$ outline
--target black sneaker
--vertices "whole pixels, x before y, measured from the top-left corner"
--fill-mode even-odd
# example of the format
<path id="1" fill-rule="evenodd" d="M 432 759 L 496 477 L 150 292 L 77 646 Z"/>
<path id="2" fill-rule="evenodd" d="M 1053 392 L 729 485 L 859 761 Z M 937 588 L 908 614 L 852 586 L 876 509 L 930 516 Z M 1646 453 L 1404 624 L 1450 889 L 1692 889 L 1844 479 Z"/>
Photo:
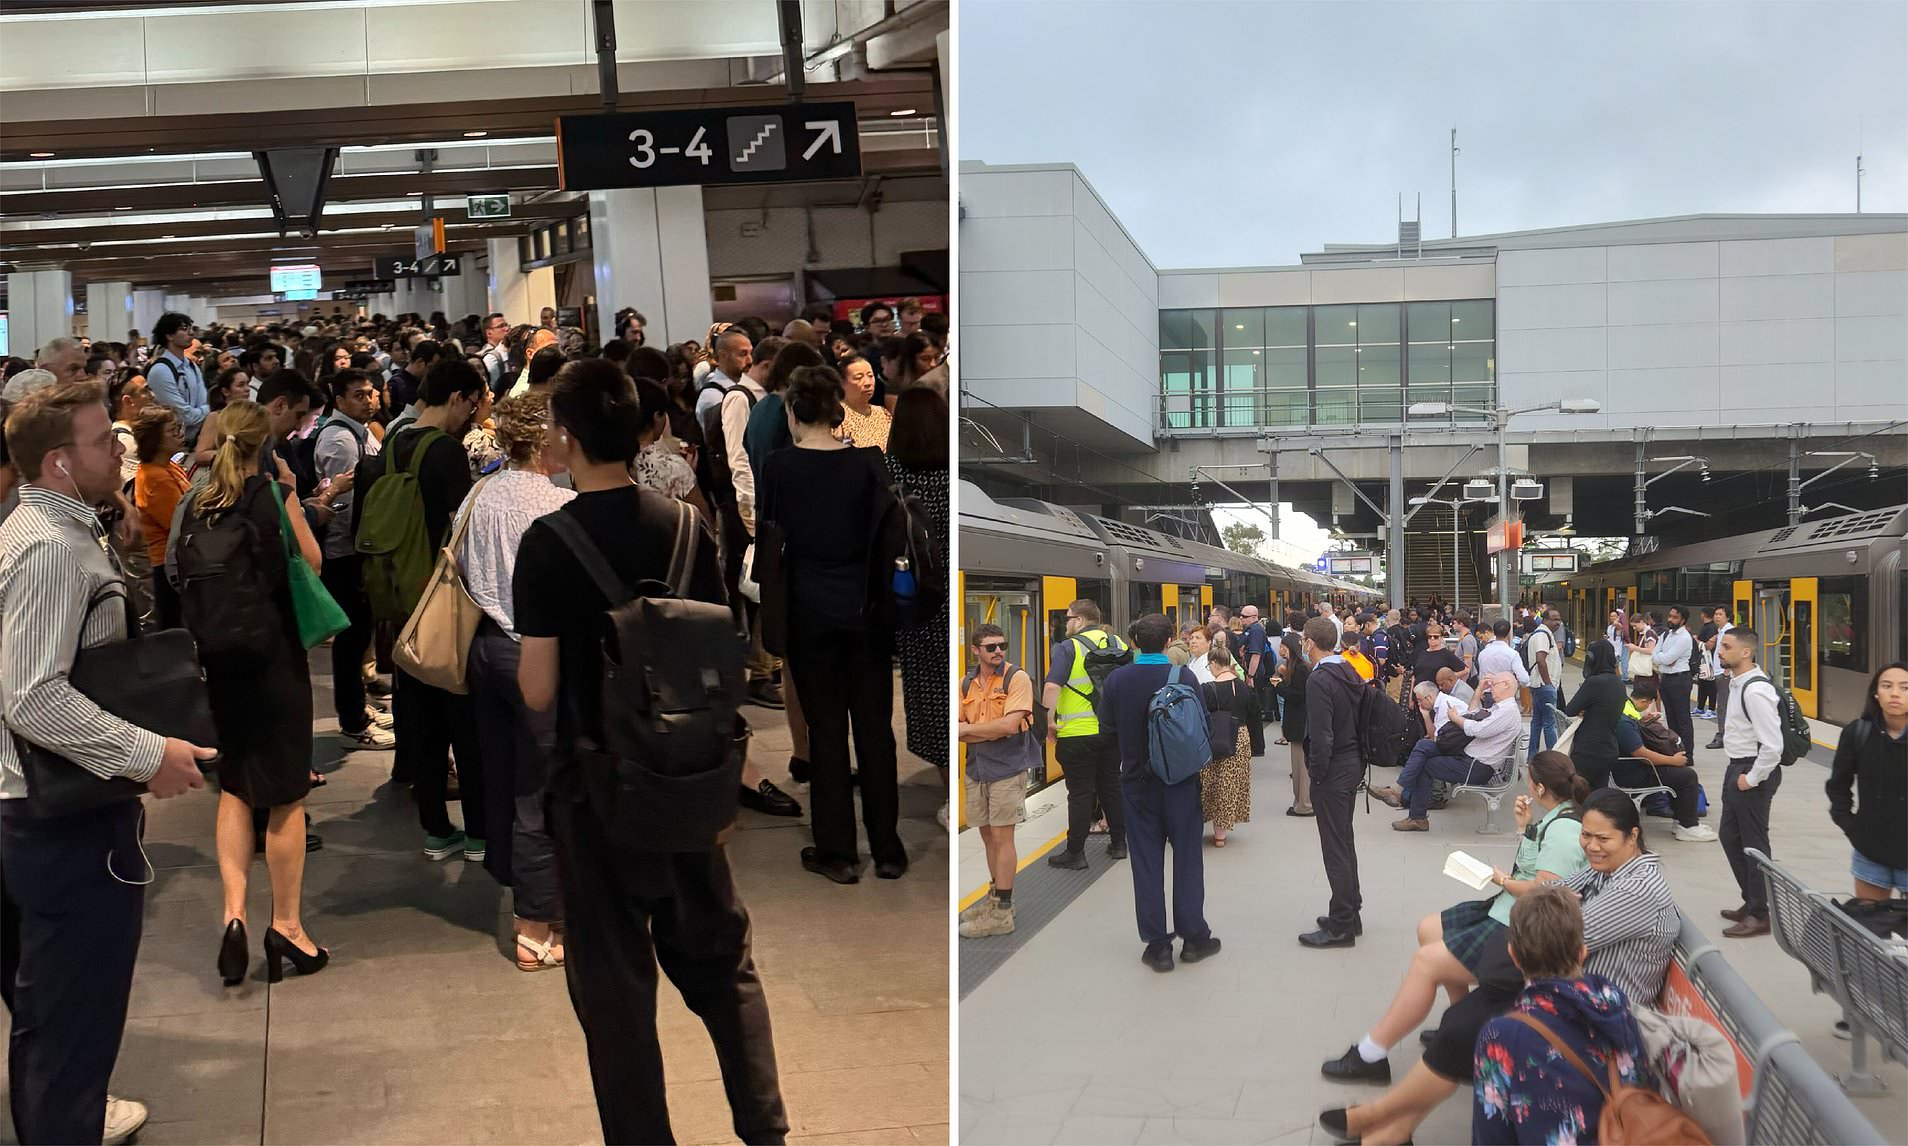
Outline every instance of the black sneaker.
<path id="1" fill-rule="evenodd" d="M 875 865 L 875 871 L 878 878 L 889 880 L 901 879 L 909 869 L 909 862 L 905 859 L 900 860 L 878 861 Z"/>
<path id="2" fill-rule="evenodd" d="M 1318 928 L 1329 931 L 1333 929 L 1329 916 L 1321 916 L 1315 918 Z M 1362 917 L 1355 919 L 1352 932 L 1354 936 L 1363 936 L 1363 930 Z"/>
<path id="3" fill-rule="evenodd" d="M 1705 748 L 1711 750 L 1718 750 L 1723 748 L 1723 743 L 1720 737 L 1713 739 L 1705 745 Z"/>
<path id="4" fill-rule="evenodd" d="M 780 710 L 785 708 L 785 701 L 780 687 L 771 679 L 764 678 L 751 682 L 748 688 L 747 703 L 766 708 Z"/>
<path id="5" fill-rule="evenodd" d="M 814 847 L 804 847 L 800 854 L 801 863 L 805 870 L 821 875 L 839 884 L 854 884 L 859 882 L 859 873 L 856 866 L 840 860 L 822 860 Z"/>
<path id="6" fill-rule="evenodd" d="M 1324 1062 L 1320 1070 L 1324 1077 L 1338 1081 L 1365 1081 L 1388 1085 L 1391 1081 L 1391 1069 L 1387 1058 L 1374 1063 L 1364 1061 L 1355 1043 L 1342 1057 Z"/>
<path id="7" fill-rule="evenodd" d="M 1083 853 L 1068 849 L 1064 849 L 1047 856 L 1047 862 L 1049 866 L 1073 870 L 1086 870 L 1089 865 Z"/>
<path id="8" fill-rule="evenodd" d="M 1165 939 L 1148 945 L 1143 953 L 1141 961 L 1156 972 L 1168 972 L 1174 969 L 1171 940 Z"/>
<path id="9" fill-rule="evenodd" d="M 740 787 L 737 801 L 744 807 L 766 815 L 781 817 L 800 817 L 804 812 L 799 803 L 775 786 L 771 781 L 764 779 L 756 788 Z"/>
<path id="10" fill-rule="evenodd" d="M 1122 860 L 1128 857 L 1128 849 L 1123 835 L 1110 838 L 1106 853 L 1107 857 L 1111 860 Z"/>
<path id="11" fill-rule="evenodd" d="M 1184 963 L 1195 963 L 1219 953 L 1221 949 L 1221 942 L 1218 937 L 1209 935 L 1206 939 L 1198 942 L 1187 940 L 1183 942 L 1180 954 L 1180 961 Z"/>
<path id="12" fill-rule="evenodd" d="M 1301 934 L 1297 940 L 1304 946 L 1314 948 L 1352 947 L 1356 944 L 1356 936 L 1352 933 L 1337 933 L 1326 927 L 1322 927 L 1317 931 Z"/>
<path id="13" fill-rule="evenodd" d="M 1435 1040 L 1438 1034 L 1439 1028 L 1425 1028 L 1420 1031 L 1419 1039 L 1423 1047 L 1429 1048 Z"/>

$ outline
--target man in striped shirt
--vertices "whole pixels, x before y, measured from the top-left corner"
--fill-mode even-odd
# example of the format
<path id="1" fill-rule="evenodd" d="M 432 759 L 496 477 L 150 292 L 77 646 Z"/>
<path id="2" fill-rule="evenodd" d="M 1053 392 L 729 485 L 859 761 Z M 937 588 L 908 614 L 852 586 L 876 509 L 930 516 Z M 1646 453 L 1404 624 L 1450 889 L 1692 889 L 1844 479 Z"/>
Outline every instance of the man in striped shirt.
<path id="1" fill-rule="evenodd" d="M 90 811 L 53 818 L 34 817 L 19 753 L 23 743 L 39 746 L 102 778 L 121 776 L 142 782 L 161 799 L 204 786 L 198 763 L 215 752 L 138 728 L 103 711 L 67 679 L 77 650 L 125 638 L 125 580 L 93 508 L 118 490 L 121 450 L 97 385 L 54 385 L 12 408 L 5 427 L 9 451 L 23 478 L 19 506 L 0 527 L 0 857 L 8 896 L 18 911 L 19 964 L 1 968 L 13 1013 L 11 1057 L 12 1109 L 19 1141 L 97 1143 L 108 1133 L 108 1083 L 120 1044 L 141 933 L 145 869 L 138 843 L 141 820 L 138 800 L 116 801 Z"/>

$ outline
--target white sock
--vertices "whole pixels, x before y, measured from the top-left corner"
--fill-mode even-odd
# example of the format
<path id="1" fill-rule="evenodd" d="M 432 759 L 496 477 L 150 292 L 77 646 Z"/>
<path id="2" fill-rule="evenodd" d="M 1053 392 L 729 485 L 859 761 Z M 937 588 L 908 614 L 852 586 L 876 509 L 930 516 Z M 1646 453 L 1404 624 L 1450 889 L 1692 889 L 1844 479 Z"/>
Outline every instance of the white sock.
<path id="1" fill-rule="evenodd" d="M 1388 1058 L 1388 1050 L 1373 1041 L 1368 1033 L 1359 1041 L 1357 1049 L 1361 1059 L 1367 1063 L 1376 1063 Z"/>

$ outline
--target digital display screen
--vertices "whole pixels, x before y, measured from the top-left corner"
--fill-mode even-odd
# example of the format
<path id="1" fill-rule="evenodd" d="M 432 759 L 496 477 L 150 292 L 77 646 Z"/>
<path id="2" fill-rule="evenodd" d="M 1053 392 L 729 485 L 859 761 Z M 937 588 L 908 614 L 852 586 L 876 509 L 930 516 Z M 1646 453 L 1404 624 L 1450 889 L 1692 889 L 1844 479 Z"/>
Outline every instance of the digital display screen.
<path id="1" fill-rule="evenodd" d="M 6 312 L 0 312 L 0 356 L 8 355 L 9 351 L 9 331 L 8 327 L 9 317 Z"/>
<path id="2" fill-rule="evenodd" d="M 301 301 L 316 300 L 318 293 L 316 289 L 293 289 L 279 292 L 285 301 Z"/>
<path id="3" fill-rule="evenodd" d="M 315 298 L 315 293 L 321 284 L 321 269 L 316 263 L 295 265 L 273 265 L 270 270 L 270 289 L 274 292 L 296 292 L 305 291 L 314 292 L 303 297 Z"/>

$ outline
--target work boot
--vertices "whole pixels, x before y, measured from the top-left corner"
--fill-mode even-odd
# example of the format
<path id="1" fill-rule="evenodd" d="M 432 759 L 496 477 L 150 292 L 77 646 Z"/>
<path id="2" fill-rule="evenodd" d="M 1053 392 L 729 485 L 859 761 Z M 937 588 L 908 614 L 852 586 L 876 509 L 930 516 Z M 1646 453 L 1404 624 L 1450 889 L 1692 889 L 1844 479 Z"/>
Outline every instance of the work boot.
<path id="1" fill-rule="evenodd" d="M 1106 855 L 1111 860 L 1123 860 L 1129 855 L 1124 835 L 1114 835 L 1110 837 Z"/>
<path id="2" fill-rule="evenodd" d="M 958 914 L 958 921 L 964 923 L 979 917 L 991 911 L 996 901 L 991 891 Z"/>
<path id="3" fill-rule="evenodd" d="M 991 910 L 958 926 L 958 934 L 964 938 L 981 938 L 1011 934 L 1015 928 L 1013 908 L 999 904 L 990 898 Z"/>
<path id="4" fill-rule="evenodd" d="M 1082 851 L 1077 851 L 1070 849 L 1063 849 L 1048 856 L 1047 861 L 1049 866 L 1073 870 L 1086 870 L 1089 865 Z"/>

